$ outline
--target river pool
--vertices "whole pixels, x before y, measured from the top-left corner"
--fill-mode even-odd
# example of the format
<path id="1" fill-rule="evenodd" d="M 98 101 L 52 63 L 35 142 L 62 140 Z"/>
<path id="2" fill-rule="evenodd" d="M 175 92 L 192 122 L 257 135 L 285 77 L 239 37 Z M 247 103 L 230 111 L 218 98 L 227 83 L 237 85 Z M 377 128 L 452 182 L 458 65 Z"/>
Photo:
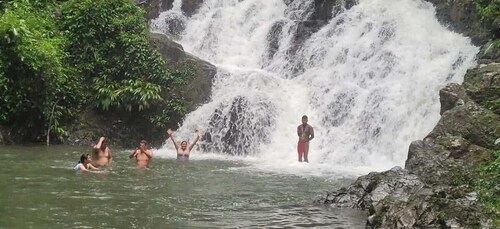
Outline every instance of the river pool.
<path id="1" fill-rule="evenodd" d="M 0 228 L 307 228 L 364 228 L 366 218 L 364 212 L 348 209 L 337 209 L 312 205 L 313 200 L 323 195 L 327 191 L 350 183 L 354 179 L 313 176 L 302 176 L 262 171 L 249 168 L 245 161 L 233 160 L 202 159 L 183 162 L 170 158 L 153 158 L 149 170 L 138 170 L 127 156 L 130 151 L 114 150 L 114 161 L 112 167 L 101 174 L 84 174 L 75 172 L 73 168 L 82 153 L 89 152 L 89 148 L 62 146 L 0 146 L 0 161 L 4 162 L 0 169 Z"/>

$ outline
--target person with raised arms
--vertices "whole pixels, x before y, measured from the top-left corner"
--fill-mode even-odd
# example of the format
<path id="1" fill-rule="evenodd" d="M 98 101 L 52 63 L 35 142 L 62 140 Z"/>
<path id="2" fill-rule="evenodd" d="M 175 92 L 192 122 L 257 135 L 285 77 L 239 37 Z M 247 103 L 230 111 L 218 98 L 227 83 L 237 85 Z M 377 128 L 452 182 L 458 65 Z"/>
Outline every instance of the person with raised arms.
<path id="1" fill-rule="evenodd" d="M 167 131 L 168 135 L 171 139 L 177 152 L 177 159 L 180 160 L 187 160 L 189 159 L 189 155 L 192 149 L 200 138 L 201 137 L 201 133 L 197 130 L 195 132 L 197 135 L 196 139 L 188 146 L 188 142 L 186 141 L 182 141 L 179 146 L 173 138 L 173 131 L 172 129 L 168 129 Z"/>
<path id="2" fill-rule="evenodd" d="M 93 165 L 96 167 L 100 167 L 107 166 L 111 165 L 112 159 L 112 155 L 111 151 L 107 145 L 107 141 L 106 141 L 105 137 L 101 137 L 96 145 L 94 145 L 93 150 L 93 156 L 94 160 Z"/>
<path id="3" fill-rule="evenodd" d="M 129 156 L 130 159 L 134 157 L 135 157 L 136 160 L 136 164 L 137 168 L 148 168 L 149 166 L 150 159 L 152 158 L 153 154 L 152 150 L 148 147 L 148 145 L 147 141 L 143 140 L 141 140 L 138 148 L 133 151 Z"/>

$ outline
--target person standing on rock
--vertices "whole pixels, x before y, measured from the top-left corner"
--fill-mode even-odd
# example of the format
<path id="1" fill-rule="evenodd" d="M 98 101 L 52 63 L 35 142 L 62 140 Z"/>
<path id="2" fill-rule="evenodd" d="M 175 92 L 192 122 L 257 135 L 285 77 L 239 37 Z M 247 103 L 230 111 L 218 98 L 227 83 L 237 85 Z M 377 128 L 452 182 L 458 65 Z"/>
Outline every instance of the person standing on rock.
<path id="1" fill-rule="evenodd" d="M 96 167 L 100 167 L 107 166 L 111 165 L 112 159 L 112 155 L 111 151 L 107 145 L 107 143 L 105 137 L 101 137 L 96 145 L 94 145 L 93 150 L 93 159 L 94 157 L 93 165 Z"/>
<path id="2" fill-rule="evenodd" d="M 137 168 L 148 168 L 150 159 L 152 158 L 153 154 L 152 150 L 148 147 L 148 145 L 147 141 L 143 140 L 141 140 L 139 147 L 135 150 L 129 155 L 129 158 L 135 157 L 136 159 L 136 164 Z"/>
<path id="3" fill-rule="evenodd" d="M 192 149 L 197 142 L 200 138 L 201 137 L 201 133 L 197 130 L 195 131 L 197 135 L 196 139 L 188 146 L 188 142 L 186 141 L 182 141 L 179 146 L 177 144 L 173 138 L 173 131 L 172 129 L 168 129 L 167 131 L 168 135 L 171 139 L 177 152 L 177 159 L 180 160 L 187 160 L 189 159 L 189 155 Z"/>
<path id="4" fill-rule="evenodd" d="M 299 139 L 297 148 L 298 154 L 298 161 L 300 162 L 305 161 L 303 162 L 308 162 L 309 142 L 311 140 L 314 138 L 314 131 L 312 126 L 308 124 L 307 125 L 308 119 L 307 115 L 303 115 L 302 118 L 302 124 L 298 126 L 297 131 L 297 132 Z"/>

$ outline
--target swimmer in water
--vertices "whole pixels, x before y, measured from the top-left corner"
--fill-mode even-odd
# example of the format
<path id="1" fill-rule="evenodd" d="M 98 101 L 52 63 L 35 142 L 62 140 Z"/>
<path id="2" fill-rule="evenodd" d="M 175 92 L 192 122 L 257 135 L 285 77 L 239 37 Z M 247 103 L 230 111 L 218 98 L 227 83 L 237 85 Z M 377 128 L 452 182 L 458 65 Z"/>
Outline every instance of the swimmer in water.
<path id="1" fill-rule="evenodd" d="M 111 165 L 112 160 L 112 156 L 111 151 L 107 145 L 107 140 L 103 137 L 101 137 L 98 142 L 93 148 L 93 156 L 94 160 L 92 164 L 96 167 L 100 167 L 107 166 Z"/>
<path id="2" fill-rule="evenodd" d="M 187 160 L 189 159 L 189 155 L 192 149 L 197 142 L 200 138 L 201 137 L 201 133 L 197 130 L 195 132 L 197 135 L 196 139 L 193 142 L 193 143 L 188 146 L 188 142 L 186 141 L 182 141 L 179 146 L 177 144 L 173 138 L 173 131 L 172 129 L 168 129 L 167 132 L 172 141 L 177 152 L 177 159 L 180 160 Z"/>
<path id="3" fill-rule="evenodd" d="M 150 159 L 152 158 L 153 154 L 152 150 L 150 149 L 149 149 L 147 141 L 143 140 L 141 140 L 139 147 L 130 154 L 129 157 L 130 159 L 134 157 L 136 158 L 136 164 L 137 168 L 148 168 Z"/>
<path id="4" fill-rule="evenodd" d="M 74 168 L 75 170 L 83 172 L 93 172 L 90 170 L 99 170 L 91 164 L 92 160 L 89 154 L 82 154 L 78 163 Z"/>

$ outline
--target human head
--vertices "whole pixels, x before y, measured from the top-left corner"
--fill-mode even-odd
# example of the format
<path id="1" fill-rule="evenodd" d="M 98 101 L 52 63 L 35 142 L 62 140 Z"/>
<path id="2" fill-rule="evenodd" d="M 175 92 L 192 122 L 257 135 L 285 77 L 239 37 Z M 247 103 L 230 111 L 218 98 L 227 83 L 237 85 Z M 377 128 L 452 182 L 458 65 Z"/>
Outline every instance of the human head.
<path id="1" fill-rule="evenodd" d="M 307 124 L 308 120 L 308 119 L 307 115 L 303 115 L 302 118 L 302 122 L 303 124 Z"/>
<path id="2" fill-rule="evenodd" d="M 148 144 L 146 140 L 141 140 L 140 143 L 140 147 L 147 147 Z"/>
<path id="3" fill-rule="evenodd" d="M 80 159 L 79 163 L 83 163 L 82 164 L 86 162 L 87 161 L 91 161 L 91 158 L 89 154 L 82 154 L 80 158 Z"/>
<path id="4" fill-rule="evenodd" d="M 108 140 L 104 139 L 103 140 L 101 143 L 101 149 L 104 150 L 106 149 L 107 145 L 107 141 Z"/>
<path id="5" fill-rule="evenodd" d="M 181 144 L 181 149 L 184 150 L 186 149 L 188 144 L 187 141 L 182 141 Z"/>

